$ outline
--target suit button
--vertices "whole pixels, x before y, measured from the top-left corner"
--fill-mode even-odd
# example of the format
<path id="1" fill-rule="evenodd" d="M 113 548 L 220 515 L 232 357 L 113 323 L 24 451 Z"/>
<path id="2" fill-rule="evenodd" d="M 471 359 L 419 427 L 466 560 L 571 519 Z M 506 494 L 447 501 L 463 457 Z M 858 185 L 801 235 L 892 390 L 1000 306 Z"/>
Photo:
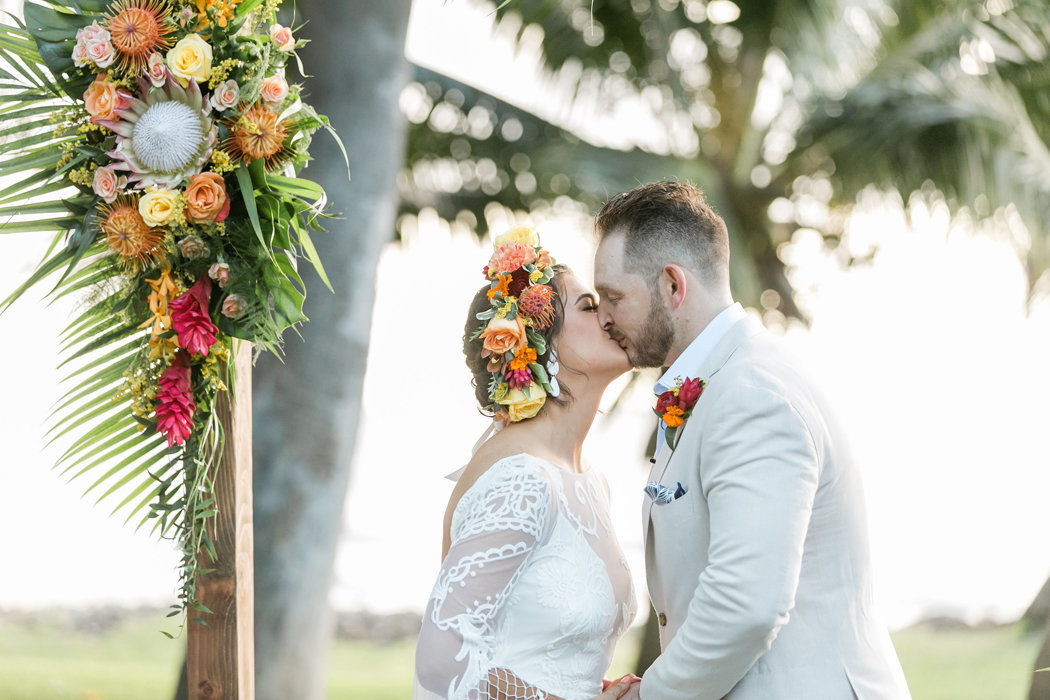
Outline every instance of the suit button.
<path id="1" fill-rule="evenodd" d="M 667 622 L 667 619 L 665 614 L 661 612 L 661 613 L 658 614 L 658 622 L 660 626 L 666 626 Z"/>

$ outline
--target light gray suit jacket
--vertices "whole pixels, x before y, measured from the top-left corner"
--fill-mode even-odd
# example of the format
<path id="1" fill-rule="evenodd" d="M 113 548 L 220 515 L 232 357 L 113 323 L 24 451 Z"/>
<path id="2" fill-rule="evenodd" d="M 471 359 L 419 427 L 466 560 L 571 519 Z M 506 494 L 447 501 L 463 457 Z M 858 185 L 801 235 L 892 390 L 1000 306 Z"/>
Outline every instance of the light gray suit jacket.
<path id="1" fill-rule="evenodd" d="M 746 318 L 734 324 L 693 375 L 709 382 L 689 419 L 679 430 L 673 452 L 664 445 L 649 479 L 674 489 L 679 481 L 687 493 L 668 504 L 655 504 L 646 496 L 643 513 L 648 588 L 660 621 L 662 654 L 644 675 L 640 691 L 642 700 L 840 700 L 899 700 L 911 697 L 886 628 L 875 616 L 864 503 L 858 471 L 830 409 L 757 320 Z"/>

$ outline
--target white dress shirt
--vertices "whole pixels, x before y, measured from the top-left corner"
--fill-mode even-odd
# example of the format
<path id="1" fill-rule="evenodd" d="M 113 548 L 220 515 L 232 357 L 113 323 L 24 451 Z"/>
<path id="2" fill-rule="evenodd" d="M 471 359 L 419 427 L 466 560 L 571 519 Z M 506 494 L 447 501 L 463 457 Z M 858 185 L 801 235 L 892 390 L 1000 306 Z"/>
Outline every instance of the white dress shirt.
<path id="1" fill-rule="evenodd" d="M 699 368 L 731 327 L 748 315 L 740 303 L 735 302 L 715 316 L 673 363 L 654 386 L 654 393 L 657 397 L 674 386 L 676 379 L 684 379 Z M 665 443 L 664 432 L 666 426 L 661 419 L 659 425 L 656 451 L 653 458 L 657 458 Z"/>

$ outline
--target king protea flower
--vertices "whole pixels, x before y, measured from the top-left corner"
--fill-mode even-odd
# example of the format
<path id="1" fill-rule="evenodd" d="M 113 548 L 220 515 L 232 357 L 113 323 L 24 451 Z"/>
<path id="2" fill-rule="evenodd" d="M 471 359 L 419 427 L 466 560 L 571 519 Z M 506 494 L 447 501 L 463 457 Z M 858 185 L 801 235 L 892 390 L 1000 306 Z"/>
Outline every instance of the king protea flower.
<path id="1" fill-rule="evenodd" d="M 172 327 L 178 335 L 179 345 L 190 353 L 207 356 L 210 346 L 215 343 L 218 329 L 212 321 L 208 309 L 211 287 L 211 279 L 205 274 L 186 292 L 170 302 L 168 306 L 172 321 Z"/>
<path id="2" fill-rule="evenodd" d="M 155 186 L 166 189 L 177 189 L 183 181 L 201 172 L 212 152 L 216 139 L 216 127 L 209 115 L 210 110 L 196 82 L 191 81 L 185 89 L 169 73 L 163 87 L 156 88 L 143 78 L 138 79 L 139 97 L 132 97 L 126 106 L 115 110 L 119 119 L 97 121 L 117 134 L 117 146 L 108 155 L 117 161 L 110 168 L 130 171 L 128 183 L 138 183 L 143 187 Z"/>
<path id="3" fill-rule="evenodd" d="M 192 419 L 195 408 L 191 386 L 191 373 L 188 353 L 182 349 L 176 352 L 171 365 L 165 370 L 158 381 L 158 390 L 155 397 L 158 403 L 154 413 L 157 419 L 157 430 L 167 438 L 169 448 L 175 444 L 182 445 L 192 432 L 193 423 Z"/>

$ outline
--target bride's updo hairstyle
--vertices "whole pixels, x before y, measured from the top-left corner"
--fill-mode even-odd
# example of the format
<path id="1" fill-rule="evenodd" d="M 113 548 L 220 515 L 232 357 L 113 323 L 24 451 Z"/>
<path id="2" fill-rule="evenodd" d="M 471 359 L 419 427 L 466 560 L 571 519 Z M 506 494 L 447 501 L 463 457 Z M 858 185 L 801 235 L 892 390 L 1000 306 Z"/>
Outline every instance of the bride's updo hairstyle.
<path id="1" fill-rule="evenodd" d="M 547 400 L 563 405 L 570 396 L 557 382 L 558 365 L 553 346 L 562 328 L 565 308 L 563 276 L 572 272 L 567 266 L 555 264 L 549 253 L 540 246 L 538 234 L 530 227 L 520 226 L 496 238 L 493 254 L 483 273 L 489 281 L 474 295 L 464 329 L 463 350 L 480 410 L 486 415 L 495 416 L 507 422 L 515 422 L 536 416 Z"/>

